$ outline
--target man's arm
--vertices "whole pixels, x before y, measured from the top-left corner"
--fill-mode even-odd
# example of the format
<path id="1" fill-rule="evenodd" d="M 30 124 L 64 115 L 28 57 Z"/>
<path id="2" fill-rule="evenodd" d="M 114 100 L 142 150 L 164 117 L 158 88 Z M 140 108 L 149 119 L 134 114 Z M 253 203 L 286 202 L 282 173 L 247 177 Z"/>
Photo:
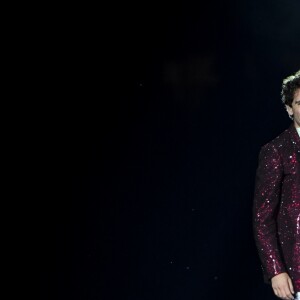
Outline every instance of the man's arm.
<path id="1" fill-rule="evenodd" d="M 278 274 L 286 271 L 279 248 L 279 244 L 277 238 L 277 233 L 276 214 L 280 203 L 281 185 L 283 178 L 283 165 L 279 154 L 275 147 L 270 144 L 266 144 L 260 149 L 258 167 L 256 171 L 255 186 L 253 206 L 253 229 L 255 241 L 258 252 L 261 262 L 265 280 L 269 282 L 272 277 Z"/>

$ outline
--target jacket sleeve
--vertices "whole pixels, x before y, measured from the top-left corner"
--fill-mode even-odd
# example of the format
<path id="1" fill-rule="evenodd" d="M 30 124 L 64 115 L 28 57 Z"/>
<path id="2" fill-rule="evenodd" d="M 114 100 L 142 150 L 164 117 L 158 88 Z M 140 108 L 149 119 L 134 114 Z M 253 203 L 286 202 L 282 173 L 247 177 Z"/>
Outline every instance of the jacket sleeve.
<path id="1" fill-rule="evenodd" d="M 281 189 L 281 185 L 283 178 L 283 167 L 281 158 L 276 148 L 271 144 L 266 144 L 261 147 L 258 160 L 258 166 L 256 171 L 255 184 L 253 207 L 253 229 L 254 237 L 259 256 L 261 263 L 261 267 L 263 272 L 264 282 L 270 284 L 270 280 L 273 276 L 286 271 L 278 239 L 276 218 L 280 203 Z"/>

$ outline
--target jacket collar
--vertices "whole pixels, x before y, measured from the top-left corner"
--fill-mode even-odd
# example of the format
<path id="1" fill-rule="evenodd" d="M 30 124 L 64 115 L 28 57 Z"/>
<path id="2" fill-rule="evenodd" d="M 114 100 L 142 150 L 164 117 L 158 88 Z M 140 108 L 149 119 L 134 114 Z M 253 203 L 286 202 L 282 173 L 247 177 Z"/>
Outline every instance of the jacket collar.
<path id="1" fill-rule="evenodd" d="M 289 131 L 291 138 L 292 142 L 295 144 L 298 149 L 299 152 L 300 150 L 300 138 L 295 126 L 293 122 L 292 122 L 290 126 L 289 127 Z"/>

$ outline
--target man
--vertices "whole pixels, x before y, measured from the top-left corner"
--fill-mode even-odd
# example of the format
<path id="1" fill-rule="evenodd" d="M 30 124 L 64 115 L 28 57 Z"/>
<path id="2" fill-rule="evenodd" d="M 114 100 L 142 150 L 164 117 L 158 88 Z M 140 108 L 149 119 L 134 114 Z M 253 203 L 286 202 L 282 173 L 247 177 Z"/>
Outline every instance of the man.
<path id="1" fill-rule="evenodd" d="M 263 272 L 264 282 L 271 285 L 276 296 L 282 299 L 300 299 L 300 70 L 293 75 L 283 80 L 281 95 L 283 103 L 287 111 L 289 116 L 293 121 L 289 127 L 278 136 L 264 145 L 260 149 L 258 166 L 256 172 L 254 197 L 253 206 L 253 229 L 255 241 L 261 263 L 261 267 Z"/>

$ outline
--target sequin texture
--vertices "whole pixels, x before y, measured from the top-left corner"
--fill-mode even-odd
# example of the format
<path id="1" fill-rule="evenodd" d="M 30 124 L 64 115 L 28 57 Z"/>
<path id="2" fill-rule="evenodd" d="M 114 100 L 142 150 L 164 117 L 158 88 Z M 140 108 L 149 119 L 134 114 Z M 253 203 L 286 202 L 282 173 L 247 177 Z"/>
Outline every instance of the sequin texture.
<path id="1" fill-rule="evenodd" d="M 253 229 L 254 237 L 260 260 L 265 283 L 271 284 L 271 278 L 276 275 L 283 272 L 287 272 L 291 278 L 295 292 L 300 292 L 300 182 L 300 138 L 296 130 L 294 122 L 289 127 L 273 140 L 261 147 L 258 159 L 258 166 L 256 171 L 254 197 L 253 202 Z"/>

